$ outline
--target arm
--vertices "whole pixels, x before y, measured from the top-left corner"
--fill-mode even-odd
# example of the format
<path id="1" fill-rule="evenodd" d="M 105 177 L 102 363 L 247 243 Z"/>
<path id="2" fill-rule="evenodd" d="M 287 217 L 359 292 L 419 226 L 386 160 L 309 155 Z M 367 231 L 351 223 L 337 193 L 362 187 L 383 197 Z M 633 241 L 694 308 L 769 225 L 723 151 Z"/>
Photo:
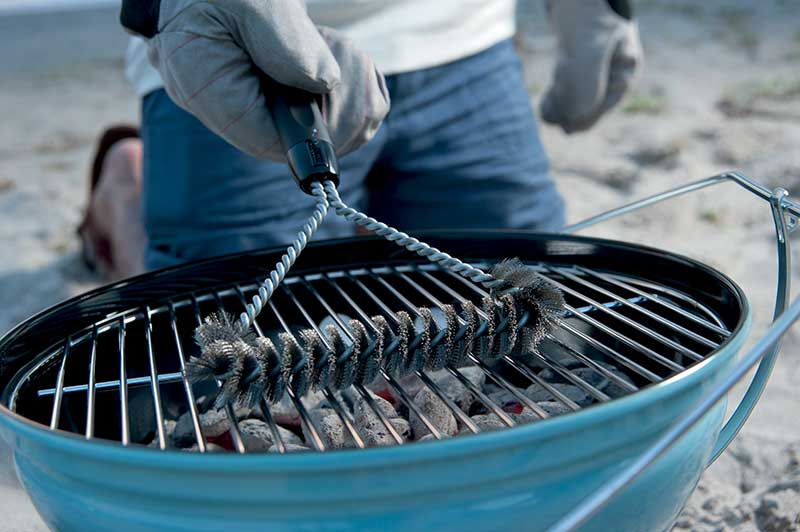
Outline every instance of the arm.
<path id="1" fill-rule="evenodd" d="M 147 38 L 149 59 L 160 73 L 167 92 L 176 104 L 194 115 L 210 129 L 244 152 L 260 158 L 285 160 L 262 90 L 263 74 L 280 84 L 318 95 L 333 143 L 340 155 L 355 149 L 373 136 L 389 109 L 389 98 L 383 77 L 368 57 L 343 36 L 327 28 L 317 28 L 308 17 L 302 0 L 124 0 L 120 19 L 126 28 Z"/>

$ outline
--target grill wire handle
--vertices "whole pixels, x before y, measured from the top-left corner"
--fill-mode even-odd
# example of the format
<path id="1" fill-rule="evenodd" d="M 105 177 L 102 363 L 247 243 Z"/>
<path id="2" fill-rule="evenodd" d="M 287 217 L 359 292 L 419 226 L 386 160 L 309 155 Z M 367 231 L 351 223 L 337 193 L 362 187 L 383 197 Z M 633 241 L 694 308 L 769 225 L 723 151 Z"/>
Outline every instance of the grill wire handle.
<path id="1" fill-rule="evenodd" d="M 732 171 L 711 176 L 631 203 L 605 212 L 564 228 L 562 233 L 572 233 L 666 200 L 722 183 L 731 181 L 760 198 L 769 202 L 775 227 L 778 262 L 777 290 L 772 323 L 763 336 L 742 358 L 730 373 L 706 395 L 702 397 L 655 442 L 613 478 L 579 503 L 572 511 L 550 526 L 549 532 L 565 532 L 577 530 L 634 482 L 649 467 L 715 406 L 758 363 L 758 368 L 743 398 L 722 428 L 708 465 L 714 462 L 733 440 L 746 421 L 763 391 L 774 365 L 783 335 L 800 317 L 800 297 L 796 298 L 787 309 L 790 292 L 791 268 L 791 253 L 788 234 L 797 228 L 797 221 L 800 216 L 800 204 L 789 199 L 787 190 L 781 188 L 769 189 L 738 172 Z"/>

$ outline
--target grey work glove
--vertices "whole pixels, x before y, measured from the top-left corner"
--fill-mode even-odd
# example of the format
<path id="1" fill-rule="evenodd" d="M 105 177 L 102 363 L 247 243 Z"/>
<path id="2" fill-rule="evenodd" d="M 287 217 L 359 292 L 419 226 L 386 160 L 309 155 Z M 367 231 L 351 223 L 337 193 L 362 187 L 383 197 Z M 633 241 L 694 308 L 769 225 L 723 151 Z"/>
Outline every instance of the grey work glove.
<path id="1" fill-rule="evenodd" d="M 322 111 L 338 154 L 342 155 L 357 148 L 372 138 L 389 109 L 389 98 L 384 79 L 370 58 L 339 33 L 326 28 L 317 28 L 308 17 L 302 0 L 164 0 L 158 1 L 127 0 L 123 3 L 122 22 L 129 29 L 148 37 L 149 59 L 160 73 L 167 92 L 175 103 L 197 117 L 210 129 L 241 150 L 255 157 L 283 161 L 285 157 L 265 102 L 256 68 L 281 84 L 322 95 Z"/>
<path id="2" fill-rule="evenodd" d="M 604 113 L 616 105 L 637 79 L 641 69 L 643 58 L 642 49 L 636 22 L 612 10 L 607 0 L 547 0 L 548 13 L 558 39 L 558 55 L 552 84 L 545 93 L 540 105 L 540 112 L 544 121 L 561 126 L 567 134 L 587 129 L 594 125 Z"/>

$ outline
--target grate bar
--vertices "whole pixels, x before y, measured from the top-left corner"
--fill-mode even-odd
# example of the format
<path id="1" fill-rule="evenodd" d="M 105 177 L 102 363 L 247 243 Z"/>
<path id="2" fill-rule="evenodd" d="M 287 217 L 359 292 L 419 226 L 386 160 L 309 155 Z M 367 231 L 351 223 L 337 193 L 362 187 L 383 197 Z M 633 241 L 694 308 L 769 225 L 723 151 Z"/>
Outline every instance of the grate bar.
<path id="1" fill-rule="evenodd" d="M 158 384 L 166 384 L 181 381 L 183 375 L 179 372 L 162 373 L 157 376 Z M 128 387 L 133 386 L 139 386 L 149 384 L 152 379 L 151 375 L 141 377 L 126 378 L 124 382 Z M 123 381 L 119 380 L 110 380 L 96 383 L 95 388 L 98 391 L 105 391 L 111 389 L 120 387 Z M 63 393 L 74 393 L 88 391 L 88 384 L 65 386 L 61 389 Z M 37 391 L 37 396 L 42 397 L 58 394 L 58 388 L 47 388 Z"/>
<path id="2" fill-rule="evenodd" d="M 555 388 L 549 383 L 533 372 L 527 367 L 507 356 L 504 361 L 518 372 L 527 378 L 530 382 L 535 383 L 544 388 L 560 402 L 572 411 L 578 411 L 581 407 L 574 401 Z"/>
<path id="3" fill-rule="evenodd" d="M 120 356 L 119 369 L 120 375 L 119 386 L 120 408 L 121 432 L 121 439 L 124 446 L 130 444 L 130 424 L 129 417 L 128 394 L 127 370 L 125 344 L 126 338 L 126 326 L 124 318 L 120 318 L 118 329 L 118 349 Z"/>
<path id="4" fill-rule="evenodd" d="M 50 429 L 54 430 L 58 428 L 64 389 L 64 381 L 67 357 L 71 348 L 70 345 L 69 339 L 66 339 L 63 348 L 63 353 L 60 366 L 57 377 L 56 387 L 54 391 L 55 396 L 51 413 Z"/>
<path id="5" fill-rule="evenodd" d="M 570 324 L 561 322 L 561 328 L 576 337 L 586 342 L 593 347 L 612 359 L 651 381 L 652 382 L 659 382 L 662 380 L 659 376 L 615 350 L 609 347 L 588 335 L 571 326 Z"/>
<path id="6" fill-rule="evenodd" d="M 87 394 L 86 423 L 85 435 L 86 439 L 92 439 L 94 432 L 95 397 L 96 371 L 97 349 L 97 332 L 95 327 L 92 334 L 89 370 L 89 378 Z"/>
<path id="7" fill-rule="evenodd" d="M 279 454 L 286 454 L 286 447 L 277 425 L 272 417 L 270 409 L 266 399 L 262 396 L 259 402 L 259 406 L 262 414 L 271 431 L 273 438 L 273 442 Z"/>
<path id="8" fill-rule="evenodd" d="M 695 341 L 713 349 L 719 346 L 718 343 L 699 335 L 688 329 L 677 324 L 670 320 L 634 303 L 630 302 L 618 295 L 587 280 L 581 278 L 569 272 L 563 268 L 559 268 L 555 270 L 563 276 L 573 281 L 598 292 L 617 301 L 622 305 L 632 309 L 683 335 Z M 703 358 L 698 353 L 698 357 Z"/>
<path id="9" fill-rule="evenodd" d="M 178 330 L 177 323 L 177 318 L 174 306 L 170 303 L 170 323 L 176 346 L 181 372 L 181 378 L 186 395 L 190 416 L 192 421 L 199 452 L 206 452 L 206 442 L 199 419 L 195 398 L 191 384 L 185 376 L 185 359 L 182 344 Z"/>
<path id="10" fill-rule="evenodd" d="M 580 377 L 576 375 L 558 361 L 549 359 L 538 352 L 532 352 L 530 355 L 546 366 L 549 369 L 559 374 L 564 379 L 582 389 L 597 399 L 601 402 L 609 401 L 610 397 L 590 384 Z M 542 378 L 542 382 L 545 382 Z"/>
<path id="11" fill-rule="evenodd" d="M 608 326 L 585 314 L 576 313 L 575 317 L 593 326 L 602 331 L 616 340 L 641 353 L 671 370 L 678 372 L 686 368 L 677 363 L 631 339 Z M 570 305 L 566 305 L 567 309 L 572 309 Z"/>
<path id="12" fill-rule="evenodd" d="M 297 410 L 299 414 L 301 422 L 308 432 L 313 446 L 317 451 L 325 451 L 326 447 L 320 436 L 318 431 L 305 407 L 299 399 L 295 395 L 291 387 L 287 387 L 287 393 L 291 401 Z"/>
<path id="13" fill-rule="evenodd" d="M 234 448 L 239 454 L 243 454 L 247 452 L 241 434 L 236 413 L 231 403 L 229 402 L 225 404 L 225 411 L 228 419 L 229 431 Z"/>
<path id="14" fill-rule="evenodd" d="M 324 396 L 332 407 L 343 424 L 358 448 L 364 449 L 366 446 L 354 425 L 349 413 L 343 408 L 333 392 L 328 388 L 324 388 L 322 391 Z"/>
<path id="15" fill-rule="evenodd" d="M 482 403 L 488 408 L 505 424 L 510 427 L 516 424 L 501 407 L 494 402 L 471 382 L 459 371 L 449 364 L 445 369 L 453 376 L 472 394 Z"/>
<path id="16" fill-rule="evenodd" d="M 612 309 L 606 307 L 595 300 L 565 285 L 549 276 L 545 276 L 563 291 L 576 297 L 594 306 L 607 315 L 612 317 L 643 334 L 652 337 L 661 343 L 675 350 L 696 361 L 700 361 L 704 358 L 697 353 L 651 329 L 642 325 L 619 313 Z M 561 274 L 556 270 L 550 269 L 551 272 Z"/>
<path id="17" fill-rule="evenodd" d="M 731 332 L 724 327 L 724 324 L 718 316 L 704 305 L 697 301 L 675 290 L 639 279 L 631 278 L 618 274 L 612 276 L 614 279 L 621 280 L 625 279 L 631 285 L 638 285 L 657 292 L 651 295 L 652 301 L 662 303 L 668 308 L 677 308 L 673 302 L 666 298 L 660 298 L 657 293 L 663 293 L 670 298 L 682 301 L 709 317 L 712 322 L 695 315 L 696 322 L 701 324 L 725 337 L 731 336 Z M 692 315 L 690 312 L 687 317 Z"/>
<path id="18" fill-rule="evenodd" d="M 722 329 L 707 321 L 693 314 L 686 311 L 664 299 L 657 298 L 629 284 L 623 282 L 609 275 L 602 274 L 579 266 L 574 268 L 585 276 L 595 278 L 636 294 L 646 301 L 659 305 L 691 321 L 725 337 L 730 335 L 727 330 Z M 637 310 L 644 311 L 654 319 L 660 319 L 669 326 L 677 330 L 699 342 L 709 347 L 715 348 L 719 346 L 719 342 L 712 340 L 674 322 L 661 315 L 657 314 L 638 305 L 636 305 Z"/>
<path id="19" fill-rule="evenodd" d="M 455 417 L 473 433 L 478 433 L 481 431 L 468 415 L 464 413 L 452 399 L 446 395 L 432 379 L 423 371 L 416 371 L 415 374 L 451 411 Z M 513 426 L 513 420 L 510 426 Z"/>
<path id="20" fill-rule="evenodd" d="M 147 352 L 148 360 L 150 371 L 150 382 L 155 415 L 157 424 L 156 428 L 156 432 L 159 448 L 163 450 L 166 449 L 166 438 L 164 426 L 164 420 L 158 379 L 158 375 L 152 341 L 152 323 L 150 317 L 150 311 L 149 307 L 145 307 L 144 313 L 145 319 L 144 325 L 145 329 Z"/>
<path id="21" fill-rule="evenodd" d="M 362 384 L 358 383 L 353 386 L 364 400 L 375 413 L 394 440 L 396 444 L 400 445 L 404 443 L 402 436 L 398 433 L 393 425 L 382 410 L 376 403 L 367 389 Z"/>
<path id="22" fill-rule="evenodd" d="M 637 387 L 624 380 L 593 360 L 587 357 L 572 347 L 551 335 L 548 335 L 548 340 L 554 343 L 567 352 L 576 359 L 582 362 L 592 370 L 611 380 L 616 384 L 632 392 L 638 391 Z"/>
<path id="23" fill-rule="evenodd" d="M 483 372 L 487 377 L 491 379 L 501 388 L 510 393 L 519 400 L 521 404 L 533 412 L 541 419 L 547 419 L 549 416 L 542 408 L 505 379 L 486 365 L 484 362 L 476 358 L 472 360 Z"/>
<path id="24" fill-rule="evenodd" d="M 445 437 L 434 423 L 423 414 L 419 408 L 409 396 L 403 387 L 397 382 L 395 378 L 388 374 L 385 370 L 381 369 L 380 374 L 393 390 L 398 395 L 409 410 L 414 413 L 437 440 L 441 440 Z"/>

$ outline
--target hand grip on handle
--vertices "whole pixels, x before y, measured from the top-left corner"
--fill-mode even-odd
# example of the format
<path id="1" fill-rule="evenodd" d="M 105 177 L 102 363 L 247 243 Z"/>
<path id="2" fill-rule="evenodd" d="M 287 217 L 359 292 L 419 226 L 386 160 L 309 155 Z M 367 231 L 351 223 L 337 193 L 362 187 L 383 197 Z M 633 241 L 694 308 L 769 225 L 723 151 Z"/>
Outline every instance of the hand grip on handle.
<path id="1" fill-rule="evenodd" d="M 269 112 L 273 120 L 295 181 L 305 193 L 311 194 L 311 183 L 329 180 L 338 186 L 339 182 L 339 173 L 338 162 L 328 129 L 323 119 L 316 95 L 294 88 L 281 85 L 265 79 L 262 84 Z"/>

